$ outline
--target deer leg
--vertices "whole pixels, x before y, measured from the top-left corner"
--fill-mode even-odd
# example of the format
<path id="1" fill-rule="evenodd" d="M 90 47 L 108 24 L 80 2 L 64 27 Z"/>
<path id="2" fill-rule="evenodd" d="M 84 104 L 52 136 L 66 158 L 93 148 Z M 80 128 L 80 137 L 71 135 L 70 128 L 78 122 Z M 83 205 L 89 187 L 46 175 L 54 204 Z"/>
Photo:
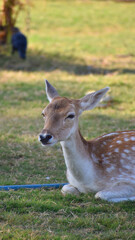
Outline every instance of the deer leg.
<path id="1" fill-rule="evenodd" d="M 113 202 L 118 202 L 130 200 L 133 201 L 135 200 L 135 185 L 130 184 L 126 183 L 120 183 L 110 188 L 100 191 L 96 193 L 95 198 L 99 198 L 105 200 Z"/>
<path id="2" fill-rule="evenodd" d="M 73 186 L 69 184 L 68 185 L 64 185 L 61 191 L 64 196 L 68 194 L 76 195 L 80 195 L 78 194 L 80 193 L 78 189 Z"/>

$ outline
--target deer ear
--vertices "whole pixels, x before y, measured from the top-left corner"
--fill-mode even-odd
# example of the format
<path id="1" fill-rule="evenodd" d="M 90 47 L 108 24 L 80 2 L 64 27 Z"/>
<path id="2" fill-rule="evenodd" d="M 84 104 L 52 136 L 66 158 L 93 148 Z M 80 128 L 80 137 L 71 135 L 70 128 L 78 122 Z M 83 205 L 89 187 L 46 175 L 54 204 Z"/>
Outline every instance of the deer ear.
<path id="1" fill-rule="evenodd" d="M 106 93 L 109 89 L 109 87 L 105 87 L 107 88 L 104 88 L 100 90 L 89 94 L 85 96 L 79 100 L 80 110 L 80 112 L 87 110 L 90 110 L 94 108 Z"/>
<path id="2" fill-rule="evenodd" d="M 58 93 L 54 87 L 46 80 L 45 79 L 46 90 L 46 94 L 49 101 L 50 103 L 52 100 L 52 99 L 58 96 L 59 96 Z"/>

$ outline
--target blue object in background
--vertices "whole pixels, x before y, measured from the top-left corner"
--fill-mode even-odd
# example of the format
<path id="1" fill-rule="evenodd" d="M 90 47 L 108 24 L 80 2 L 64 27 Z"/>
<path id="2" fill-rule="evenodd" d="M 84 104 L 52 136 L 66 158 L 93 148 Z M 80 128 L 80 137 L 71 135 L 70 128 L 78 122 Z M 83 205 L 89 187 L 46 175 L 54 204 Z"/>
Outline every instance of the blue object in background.
<path id="1" fill-rule="evenodd" d="M 27 44 L 27 39 L 25 35 L 20 32 L 18 28 L 14 28 L 13 31 L 11 42 L 12 46 L 12 53 L 13 55 L 15 51 L 18 51 L 20 58 L 24 59 L 26 58 Z"/>
<path id="2" fill-rule="evenodd" d="M 0 190 L 4 190 L 9 191 L 7 190 L 12 190 L 25 189 L 23 188 L 27 189 L 31 189 L 44 188 L 48 189 L 51 188 L 56 188 L 54 189 L 58 188 L 63 187 L 63 186 L 69 184 L 67 183 L 56 183 L 52 184 L 40 184 L 24 185 L 12 185 L 0 186 Z"/>

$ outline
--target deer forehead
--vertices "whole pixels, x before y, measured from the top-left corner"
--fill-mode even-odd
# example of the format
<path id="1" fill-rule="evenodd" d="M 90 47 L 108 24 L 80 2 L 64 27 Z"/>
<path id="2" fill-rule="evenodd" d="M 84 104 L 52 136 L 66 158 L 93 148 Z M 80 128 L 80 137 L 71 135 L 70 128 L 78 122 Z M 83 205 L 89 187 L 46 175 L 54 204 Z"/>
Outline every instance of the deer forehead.
<path id="1" fill-rule="evenodd" d="M 75 101 L 65 98 L 59 97 L 55 98 L 54 98 L 50 104 L 45 108 L 44 113 L 47 115 L 57 113 L 55 114 L 65 115 L 70 112 L 75 112 L 76 114 L 77 110 L 77 103 L 76 105 Z"/>

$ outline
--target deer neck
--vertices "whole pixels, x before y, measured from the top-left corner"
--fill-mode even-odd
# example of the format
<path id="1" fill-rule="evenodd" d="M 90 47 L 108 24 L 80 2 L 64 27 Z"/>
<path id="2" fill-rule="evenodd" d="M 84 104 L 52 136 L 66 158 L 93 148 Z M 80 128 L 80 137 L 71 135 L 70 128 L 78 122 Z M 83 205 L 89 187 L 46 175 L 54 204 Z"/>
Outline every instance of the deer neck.
<path id="1" fill-rule="evenodd" d="M 81 171 L 81 170 L 85 164 L 87 162 L 91 159 L 89 159 L 87 148 L 88 150 L 88 143 L 82 136 L 79 130 L 75 130 L 77 131 L 73 134 L 65 141 L 60 142 L 61 144 L 67 168 L 68 169 L 73 172 L 79 168 L 81 169 L 77 171 Z"/>

